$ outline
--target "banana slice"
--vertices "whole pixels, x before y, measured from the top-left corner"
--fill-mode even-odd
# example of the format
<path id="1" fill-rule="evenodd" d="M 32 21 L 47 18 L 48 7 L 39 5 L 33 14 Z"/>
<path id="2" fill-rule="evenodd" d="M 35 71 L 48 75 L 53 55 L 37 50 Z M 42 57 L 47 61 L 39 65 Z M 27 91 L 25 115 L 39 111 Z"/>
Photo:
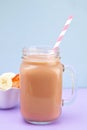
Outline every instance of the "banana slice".
<path id="1" fill-rule="evenodd" d="M 0 89 L 2 89 L 6 90 L 12 87 L 12 79 L 6 76 L 0 76 Z"/>
<path id="2" fill-rule="evenodd" d="M 13 79 L 12 78 L 17 74 L 10 72 L 6 73 L 3 73 L 1 76 L 5 77 Z"/>

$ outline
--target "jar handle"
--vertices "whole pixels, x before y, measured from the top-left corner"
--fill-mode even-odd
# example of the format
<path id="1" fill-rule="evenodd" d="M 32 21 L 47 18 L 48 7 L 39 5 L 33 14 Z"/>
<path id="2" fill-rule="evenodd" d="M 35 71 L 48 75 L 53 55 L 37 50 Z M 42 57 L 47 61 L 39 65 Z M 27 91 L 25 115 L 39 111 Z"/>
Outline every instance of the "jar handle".
<path id="1" fill-rule="evenodd" d="M 67 65 L 63 65 L 63 71 L 68 71 L 69 75 L 70 74 L 72 85 L 71 92 L 71 96 L 68 98 L 62 99 L 62 105 L 66 105 L 72 103 L 75 98 L 76 98 L 77 92 L 77 88 L 75 82 L 76 81 L 75 78 L 75 73 L 73 68 L 71 67 L 73 66 Z"/>

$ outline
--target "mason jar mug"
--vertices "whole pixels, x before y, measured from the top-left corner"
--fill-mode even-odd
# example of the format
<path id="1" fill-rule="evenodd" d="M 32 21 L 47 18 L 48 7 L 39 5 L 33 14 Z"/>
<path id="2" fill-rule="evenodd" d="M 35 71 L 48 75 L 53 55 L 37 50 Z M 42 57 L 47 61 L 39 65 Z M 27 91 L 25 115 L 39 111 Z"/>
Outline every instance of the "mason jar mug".
<path id="1" fill-rule="evenodd" d="M 22 115 L 25 120 L 30 123 L 37 124 L 43 124 L 50 123 L 54 121 L 60 117 L 62 109 L 62 104 L 63 106 L 64 102 L 70 102 L 70 100 L 68 101 L 64 101 L 62 98 L 62 89 L 63 71 L 66 70 L 66 67 L 61 63 L 59 55 L 59 51 L 57 52 L 54 51 L 50 49 L 45 48 L 24 48 L 23 50 L 22 61 L 20 67 L 20 83 L 21 87 L 20 92 L 20 107 Z M 73 78 L 74 73 L 70 67 L 67 67 L 67 68 L 70 72 L 72 76 L 71 75 L 72 81 L 72 87 L 73 91 L 72 98 L 74 95 L 75 91 L 75 82 Z"/>

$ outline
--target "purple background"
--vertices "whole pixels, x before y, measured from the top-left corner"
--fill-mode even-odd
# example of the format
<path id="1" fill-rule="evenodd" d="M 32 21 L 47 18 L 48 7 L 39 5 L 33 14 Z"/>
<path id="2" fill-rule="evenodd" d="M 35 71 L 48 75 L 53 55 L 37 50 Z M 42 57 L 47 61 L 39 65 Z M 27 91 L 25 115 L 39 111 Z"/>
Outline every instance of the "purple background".
<path id="1" fill-rule="evenodd" d="M 0 130 L 7 130 L 5 129 L 10 130 L 10 129 L 15 130 L 20 130 L 18 129 L 23 130 L 49 130 L 47 129 L 54 130 L 87 130 L 87 89 L 79 89 L 77 95 L 77 97 L 74 103 L 68 106 L 64 106 L 62 109 L 62 114 L 60 118 L 55 122 L 51 124 L 47 125 L 34 125 L 26 123 L 23 119 L 21 115 L 19 107 L 13 108 L 15 109 L 4 110 L 0 110 Z"/>

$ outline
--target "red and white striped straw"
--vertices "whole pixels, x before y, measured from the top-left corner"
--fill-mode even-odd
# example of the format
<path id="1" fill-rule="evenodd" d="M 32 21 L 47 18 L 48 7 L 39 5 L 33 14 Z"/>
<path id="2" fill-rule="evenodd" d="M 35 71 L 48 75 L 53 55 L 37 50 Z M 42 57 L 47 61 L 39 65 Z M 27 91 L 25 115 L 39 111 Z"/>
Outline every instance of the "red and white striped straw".
<path id="1" fill-rule="evenodd" d="M 54 44 L 53 50 L 56 50 L 58 47 L 63 38 L 65 34 L 68 29 L 69 26 L 71 22 L 73 17 L 71 16 L 70 15 L 66 22 L 58 38 L 55 45 Z"/>

